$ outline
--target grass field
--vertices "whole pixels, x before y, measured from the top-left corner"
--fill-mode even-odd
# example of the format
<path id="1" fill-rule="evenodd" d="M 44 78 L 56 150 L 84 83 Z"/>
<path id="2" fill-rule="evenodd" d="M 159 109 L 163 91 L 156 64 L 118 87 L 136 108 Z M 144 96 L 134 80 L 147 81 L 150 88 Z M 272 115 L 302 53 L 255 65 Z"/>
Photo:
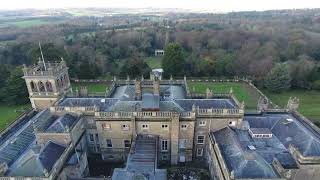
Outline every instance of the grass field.
<path id="1" fill-rule="evenodd" d="M 190 82 L 192 81 L 188 82 L 189 89 L 192 91 L 194 89 L 196 93 L 205 93 L 207 88 L 213 89 L 213 93 L 225 93 L 229 92 L 230 88 L 232 87 L 235 95 L 238 99 L 240 102 L 244 101 L 247 109 L 256 109 L 257 103 L 259 96 L 257 92 L 246 84 L 242 83 L 226 82 L 207 83 L 203 82 Z"/>
<path id="2" fill-rule="evenodd" d="M 147 57 L 146 56 L 145 61 L 149 66 L 151 69 L 161 68 L 162 67 L 161 64 L 162 57 Z"/>
<path id="3" fill-rule="evenodd" d="M 290 96 L 299 98 L 300 100 L 300 105 L 298 111 L 311 120 L 316 121 L 320 121 L 320 91 L 316 91 L 296 90 L 291 90 L 287 92 L 279 93 L 272 93 L 265 90 L 263 90 L 266 96 L 270 98 L 273 102 L 281 107 L 285 107 L 287 104 L 288 100 Z"/>
<path id="4" fill-rule="evenodd" d="M 0 28 L 11 26 L 15 26 L 19 28 L 24 28 L 28 27 L 37 26 L 45 24 L 56 24 L 65 22 L 65 20 L 63 19 L 56 19 L 38 18 L 29 18 L 25 19 L 21 18 L 17 18 L 19 19 L 3 20 L 0 19 Z"/>
<path id="5" fill-rule="evenodd" d="M 82 86 L 86 86 L 88 90 L 89 93 L 102 92 L 106 92 L 106 88 L 109 86 L 107 84 L 99 83 L 100 84 L 96 83 L 72 83 L 71 85 L 73 89 L 74 92 L 77 88 L 79 91 L 81 85 Z"/>
<path id="6" fill-rule="evenodd" d="M 31 107 L 31 105 L 27 104 L 27 105 L 9 106 L 4 104 L 0 104 L 0 115 L 1 113 L 0 120 L 0 132 L 13 122 L 17 117 L 27 110 L 29 110 Z"/>

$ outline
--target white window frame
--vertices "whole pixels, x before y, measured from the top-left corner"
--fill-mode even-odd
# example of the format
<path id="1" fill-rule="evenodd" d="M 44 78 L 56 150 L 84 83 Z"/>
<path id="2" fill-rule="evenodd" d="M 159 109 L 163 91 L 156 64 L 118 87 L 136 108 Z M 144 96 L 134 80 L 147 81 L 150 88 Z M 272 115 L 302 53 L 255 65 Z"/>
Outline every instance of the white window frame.
<path id="1" fill-rule="evenodd" d="M 201 120 L 200 122 L 199 120 L 199 126 L 206 126 L 206 121 L 205 120 Z"/>
<path id="2" fill-rule="evenodd" d="M 203 135 L 198 135 L 197 138 L 197 144 L 204 144 L 205 142 L 205 136 Z M 203 142 L 201 143 L 199 143 L 199 137 L 203 137 Z"/>
<path id="3" fill-rule="evenodd" d="M 130 128 L 129 124 L 122 124 L 121 127 L 123 131 L 127 131 L 131 129 Z"/>
<path id="4" fill-rule="evenodd" d="M 168 148 L 169 144 L 169 143 L 167 139 L 162 139 L 161 142 L 161 152 L 168 152 L 169 146 Z"/>
<path id="5" fill-rule="evenodd" d="M 203 155 L 203 148 L 197 148 L 197 152 L 196 152 L 198 157 L 204 156 Z"/>
<path id="6" fill-rule="evenodd" d="M 188 141 L 188 139 L 179 139 L 179 148 L 181 149 L 185 149 L 187 145 Z"/>
<path id="7" fill-rule="evenodd" d="M 141 127 L 143 130 L 148 130 L 149 128 L 149 124 L 142 124 Z"/>
<path id="8" fill-rule="evenodd" d="M 111 129 L 111 124 L 107 123 L 102 123 L 101 125 L 102 129 L 107 131 L 111 131 L 112 127 Z"/>

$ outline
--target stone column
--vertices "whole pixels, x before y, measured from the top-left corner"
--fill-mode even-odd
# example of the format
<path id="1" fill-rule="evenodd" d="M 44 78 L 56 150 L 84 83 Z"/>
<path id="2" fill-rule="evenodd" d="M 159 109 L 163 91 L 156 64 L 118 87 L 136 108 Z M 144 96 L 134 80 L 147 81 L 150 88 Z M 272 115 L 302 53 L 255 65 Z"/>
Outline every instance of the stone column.
<path id="1" fill-rule="evenodd" d="M 178 143 L 179 137 L 179 113 L 173 113 L 173 115 L 171 121 L 171 164 L 174 165 L 178 163 L 179 151 L 179 147 Z"/>
<path id="2" fill-rule="evenodd" d="M 159 95 L 160 93 L 160 84 L 159 80 L 155 80 L 154 82 L 153 80 L 153 91 L 154 95 Z"/>
<path id="3" fill-rule="evenodd" d="M 136 100 L 141 100 L 142 92 L 141 85 L 141 81 L 140 80 L 136 80 L 135 83 L 135 94 L 136 98 L 135 96 Z"/>
<path id="4" fill-rule="evenodd" d="M 133 140 L 136 136 L 136 124 L 135 117 L 134 115 L 131 119 L 131 124 L 132 128 L 131 126 L 132 130 L 132 138 Z"/>

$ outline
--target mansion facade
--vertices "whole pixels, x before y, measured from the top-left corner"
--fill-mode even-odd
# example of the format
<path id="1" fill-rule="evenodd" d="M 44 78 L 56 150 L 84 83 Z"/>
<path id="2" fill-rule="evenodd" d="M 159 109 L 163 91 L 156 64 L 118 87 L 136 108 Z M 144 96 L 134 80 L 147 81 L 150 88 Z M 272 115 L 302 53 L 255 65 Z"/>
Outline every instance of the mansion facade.
<path id="1" fill-rule="evenodd" d="M 290 99 L 288 105 L 285 109 L 269 109 L 268 100 L 261 98 L 258 104 L 258 111 L 252 114 L 245 114 L 245 104 L 237 100 L 231 88 L 229 93 L 216 93 L 208 88 L 205 94 L 196 94 L 190 92 L 186 78 L 179 80 L 170 79 L 164 80 L 156 74 L 152 76 L 152 80 L 141 78 L 133 80 L 119 80 L 114 78 L 110 87 L 104 93 L 96 94 L 90 94 L 85 86 L 75 90 L 71 88 L 68 72 L 68 68 L 63 60 L 58 63 L 40 63 L 31 67 L 24 67 L 24 77 L 29 93 L 30 100 L 34 110 L 20 119 L 4 132 L 0 139 L 0 179 L 85 179 L 90 177 L 88 157 L 93 156 L 99 156 L 105 162 L 125 162 L 125 167 L 115 169 L 110 179 L 167 179 L 167 170 L 157 168 L 160 162 L 173 165 L 194 161 L 203 161 L 208 167 L 212 179 L 300 179 L 296 177 L 308 176 L 314 179 L 320 178 L 318 171 L 320 164 L 320 131 L 316 126 L 297 112 L 299 103 L 298 99 Z"/>

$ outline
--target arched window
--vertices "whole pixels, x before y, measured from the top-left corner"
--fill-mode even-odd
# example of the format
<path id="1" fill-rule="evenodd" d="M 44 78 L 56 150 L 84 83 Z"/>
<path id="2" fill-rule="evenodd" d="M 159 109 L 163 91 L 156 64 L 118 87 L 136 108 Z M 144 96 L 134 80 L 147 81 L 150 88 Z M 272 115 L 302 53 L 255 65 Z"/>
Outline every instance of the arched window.
<path id="1" fill-rule="evenodd" d="M 66 87 L 68 84 L 68 78 L 66 74 L 64 76 L 64 83 Z"/>
<path id="2" fill-rule="evenodd" d="M 37 92 L 38 90 L 35 83 L 32 81 L 30 83 L 31 90 L 34 92 Z"/>
<path id="3" fill-rule="evenodd" d="M 61 83 L 60 79 L 57 79 L 57 87 L 60 88 L 61 87 Z"/>
<path id="4" fill-rule="evenodd" d="M 48 92 L 53 92 L 53 90 L 51 82 L 47 81 L 46 84 L 46 88 Z"/>
<path id="5" fill-rule="evenodd" d="M 41 92 L 45 92 L 45 88 L 43 82 L 39 81 L 38 83 L 39 91 Z"/>
<path id="6" fill-rule="evenodd" d="M 60 78 L 61 86 L 62 87 L 64 87 L 64 82 L 63 77 Z"/>

